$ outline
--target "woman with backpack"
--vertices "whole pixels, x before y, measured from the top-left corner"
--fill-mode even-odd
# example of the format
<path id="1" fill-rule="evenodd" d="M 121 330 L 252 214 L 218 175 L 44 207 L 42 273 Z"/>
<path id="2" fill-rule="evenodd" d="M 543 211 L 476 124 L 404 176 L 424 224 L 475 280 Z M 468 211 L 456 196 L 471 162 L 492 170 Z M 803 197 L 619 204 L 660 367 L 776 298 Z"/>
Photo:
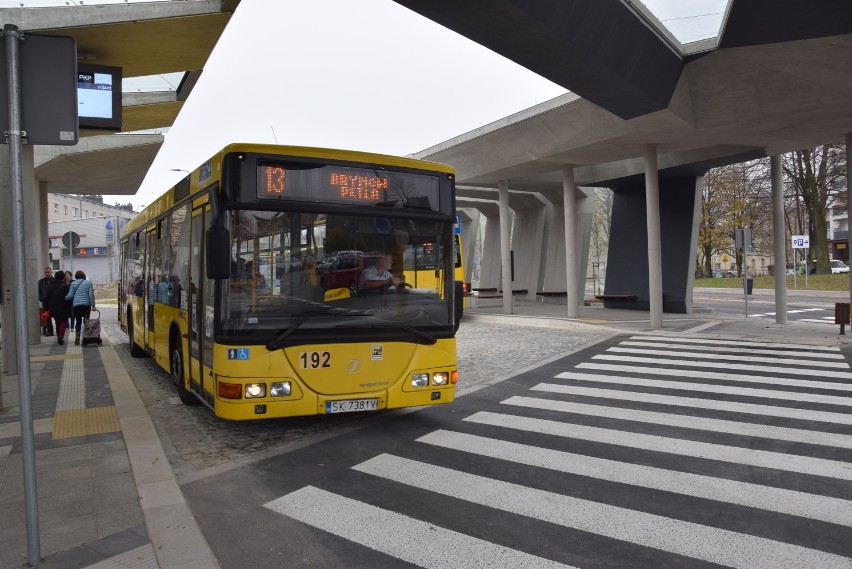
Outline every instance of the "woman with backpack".
<path id="1" fill-rule="evenodd" d="M 90 281 L 86 280 L 86 275 L 81 269 L 75 272 L 75 279 L 71 284 L 65 299 L 72 301 L 73 310 L 73 314 L 75 318 L 75 345 L 80 345 L 80 339 L 81 329 L 83 322 L 83 318 L 88 319 L 92 310 L 95 306 L 94 289 L 93 285 Z"/>

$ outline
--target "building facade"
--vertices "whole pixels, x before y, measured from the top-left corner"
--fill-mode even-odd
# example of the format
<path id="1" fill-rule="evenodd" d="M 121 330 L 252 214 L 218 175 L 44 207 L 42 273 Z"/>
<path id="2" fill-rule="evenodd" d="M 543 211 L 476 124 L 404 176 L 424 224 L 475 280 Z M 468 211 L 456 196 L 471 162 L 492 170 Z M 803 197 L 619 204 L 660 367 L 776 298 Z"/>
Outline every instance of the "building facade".
<path id="1" fill-rule="evenodd" d="M 60 194 L 48 194 L 48 228 L 50 265 L 55 270 L 69 270 L 73 273 L 82 269 L 89 279 L 99 287 L 118 280 L 119 271 L 118 242 L 121 227 L 136 215 L 129 207 L 122 207 L 103 203 L 102 198 L 94 196 L 79 196 Z"/>

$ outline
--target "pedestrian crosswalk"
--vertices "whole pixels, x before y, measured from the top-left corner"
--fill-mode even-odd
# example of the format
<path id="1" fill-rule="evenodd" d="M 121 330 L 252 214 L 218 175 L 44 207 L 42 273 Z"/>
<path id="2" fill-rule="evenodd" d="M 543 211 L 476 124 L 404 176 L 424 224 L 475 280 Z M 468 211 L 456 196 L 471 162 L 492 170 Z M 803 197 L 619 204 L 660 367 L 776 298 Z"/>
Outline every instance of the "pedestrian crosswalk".
<path id="1" fill-rule="evenodd" d="M 463 413 L 431 409 L 428 429 L 352 463 L 341 479 L 321 477 L 263 504 L 268 510 L 322 532 L 387 556 L 391 561 L 429 568 L 521 567 L 639 567 L 852 568 L 852 373 L 845 353 L 836 347 L 659 334 L 621 337 L 490 387 L 501 396 L 466 397 L 456 403 Z"/>
<path id="2" fill-rule="evenodd" d="M 811 308 L 793 309 L 786 311 L 787 317 L 798 322 L 823 323 L 831 324 L 835 324 L 835 318 L 832 309 L 817 307 Z M 748 315 L 751 317 L 758 318 L 775 318 L 777 313 L 773 311 L 753 314 Z M 815 315 L 820 312 L 826 313 L 818 317 L 802 317 L 799 315 Z"/>

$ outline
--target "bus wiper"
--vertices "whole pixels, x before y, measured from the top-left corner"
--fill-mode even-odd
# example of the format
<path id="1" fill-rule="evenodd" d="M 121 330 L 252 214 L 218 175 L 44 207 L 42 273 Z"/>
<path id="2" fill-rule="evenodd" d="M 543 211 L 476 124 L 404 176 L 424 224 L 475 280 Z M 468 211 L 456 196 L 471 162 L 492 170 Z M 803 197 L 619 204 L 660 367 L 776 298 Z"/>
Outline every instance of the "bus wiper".
<path id="1" fill-rule="evenodd" d="M 420 339 L 422 344 L 429 345 L 434 345 L 438 340 L 433 336 L 415 328 L 401 323 L 371 323 L 360 326 L 348 326 L 338 325 L 337 328 L 364 328 L 373 330 L 378 329 L 384 329 L 403 330 Z"/>
<path id="2" fill-rule="evenodd" d="M 284 340 L 308 320 L 317 316 L 328 316 L 332 317 L 347 316 L 363 316 L 367 313 L 356 311 L 342 311 L 331 309 L 317 309 L 306 311 L 295 315 L 292 323 L 285 329 L 266 344 L 267 350 L 272 351 L 282 348 L 284 345 Z"/>

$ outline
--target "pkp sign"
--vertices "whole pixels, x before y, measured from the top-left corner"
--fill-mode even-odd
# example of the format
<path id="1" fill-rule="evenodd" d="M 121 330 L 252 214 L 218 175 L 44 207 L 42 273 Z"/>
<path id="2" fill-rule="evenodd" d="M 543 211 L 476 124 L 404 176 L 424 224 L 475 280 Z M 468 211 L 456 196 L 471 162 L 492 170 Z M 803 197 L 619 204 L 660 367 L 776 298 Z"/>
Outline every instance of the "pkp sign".
<path id="1" fill-rule="evenodd" d="M 792 249 L 809 249 L 809 236 L 805 235 L 794 235 L 791 237 L 792 243 Z"/>

